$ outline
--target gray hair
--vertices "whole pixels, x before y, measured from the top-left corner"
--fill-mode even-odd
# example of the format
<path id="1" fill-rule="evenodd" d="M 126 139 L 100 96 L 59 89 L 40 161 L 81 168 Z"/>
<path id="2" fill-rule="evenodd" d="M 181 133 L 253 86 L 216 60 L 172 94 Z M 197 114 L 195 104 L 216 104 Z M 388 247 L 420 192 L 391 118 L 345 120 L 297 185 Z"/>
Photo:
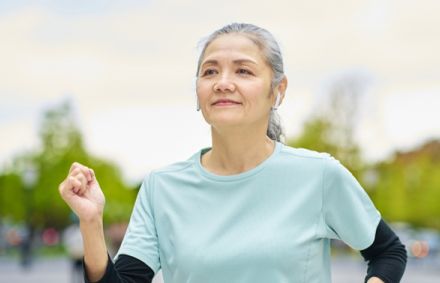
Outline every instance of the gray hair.
<path id="1" fill-rule="evenodd" d="M 277 86 L 278 86 L 285 76 L 284 72 L 282 55 L 278 44 L 273 35 L 267 30 L 251 24 L 241 23 L 232 23 L 221 28 L 215 31 L 204 40 L 201 45 L 201 52 L 198 60 L 196 77 L 199 74 L 201 63 L 205 54 L 206 49 L 210 43 L 220 36 L 233 33 L 237 33 L 242 34 L 254 42 L 262 51 L 267 64 L 271 67 L 273 76 L 271 83 L 271 90 Z M 282 136 L 284 136 L 283 130 L 280 121 L 280 117 L 273 107 L 269 117 L 267 136 L 273 140 L 280 141 Z"/>

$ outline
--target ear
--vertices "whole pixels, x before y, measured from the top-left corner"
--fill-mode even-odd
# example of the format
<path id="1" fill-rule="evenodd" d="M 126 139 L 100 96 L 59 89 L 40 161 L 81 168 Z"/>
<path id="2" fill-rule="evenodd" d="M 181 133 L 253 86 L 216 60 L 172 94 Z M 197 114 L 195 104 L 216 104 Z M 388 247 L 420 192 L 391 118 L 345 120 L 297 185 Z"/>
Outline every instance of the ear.
<path id="1" fill-rule="evenodd" d="M 281 104 L 285 96 L 285 93 L 288 85 L 288 81 L 286 76 L 284 76 L 280 83 L 278 85 L 274 90 L 274 94 L 275 94 L 273 98 L 275 103 L 275 100 L 278 95 L 280 95 L 280 101 L 279 105 Z"/>

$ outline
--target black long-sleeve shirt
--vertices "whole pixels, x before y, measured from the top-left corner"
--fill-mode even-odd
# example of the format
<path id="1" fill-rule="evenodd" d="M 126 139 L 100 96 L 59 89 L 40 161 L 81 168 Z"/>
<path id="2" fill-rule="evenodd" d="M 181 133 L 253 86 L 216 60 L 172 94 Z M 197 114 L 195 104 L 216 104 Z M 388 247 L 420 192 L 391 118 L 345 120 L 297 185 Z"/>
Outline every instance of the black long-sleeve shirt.
<path id="1" fill-rule="evenodd" d="M 407 259 L 407 255 L 405 247 L 394 232 L 390 228 L 385 221 L 381 220 L 377 228 L 374 241 L 370 247 L 361 251 L 361 254 L 368 263 L 367 275 L 365 278 L 365 283 L 374 276 L 379 278 L 386 283 L 399 283 L 402 277 L 406 266 Z M 101 279 L 95 283 L 151 283 L 154 276 L 154 272 L 150 267 L 140 260 L 131 256 L 121 254 L 114 264 L 109 257 L 105 273 Z M 84 279 L 86 283 L 91 283 L 87 277 L 86 272 L 84 272 Z"/>

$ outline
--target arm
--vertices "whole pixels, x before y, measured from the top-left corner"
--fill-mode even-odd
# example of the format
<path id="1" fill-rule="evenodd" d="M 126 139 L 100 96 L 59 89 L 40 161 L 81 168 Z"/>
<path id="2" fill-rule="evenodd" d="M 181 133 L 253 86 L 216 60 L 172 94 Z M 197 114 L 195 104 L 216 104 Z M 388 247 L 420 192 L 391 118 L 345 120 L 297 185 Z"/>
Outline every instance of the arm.
<path id="1" fill-rule="evenodd" d="M 83 263 L 84 271 L 84 278 L 85 282 L 114 283 L 135 283 L 146 282 L 150 283 L 154 275 L 153 270 L 147 265 L 141 261 L 133 257 L 125 255 L 121 255 L 114 265 L 110 258 L 109 258 L 105 242 L 103 226 L 103 214 L 105 198 L 95 176 L 94 171 L 78 163 L 73 163 L 65 180 L 60 184 L 59 189 L 60 195 L 80 219 L 80 227 L 83 240 L 84 250 L 84 259 Z"/>
<path id="2" fill-rule="evenodd" d="M 107 266 L 109 262 L 108 258 L 107 249 L 105 242 L 102 219 L 96 219 L 95 221 L 85 222 L 80 220 L 80 227 L 83 240 L 84 252 L 84 270 L 87 275 L 92 281 L 96 281 L 100 279 L 104 274 Z"/>
<path id="3" fill-rule="evenodd" d="M 374 241 L 372 245 L 366 249 L 362 250 L 361 254 L 368 263 L 367 275 L 364 282 L 373 283 L 377 282 L 394 283 L 400 282 L 406 266 L 407 256 L 405 246 L 402 244 L 397 236 L 385 222 L 381 220 L 377 228 Z"/>
<path id="4" fill-rule="evenodd" d="M 103 276 L 108 262 L 107 249 L 104 238 L 103 223 L 103 213 L 105 202 L 105 198 L 92 169 L 75 162 L 73 163 L 65 180 L 59 186 L 59 192 L 64 201 L 68 204 L 78 217 L 80 221 L 80 227 L 83 241 L 84 253 L 85 271 L 91 280 L 97 280 Z"/>

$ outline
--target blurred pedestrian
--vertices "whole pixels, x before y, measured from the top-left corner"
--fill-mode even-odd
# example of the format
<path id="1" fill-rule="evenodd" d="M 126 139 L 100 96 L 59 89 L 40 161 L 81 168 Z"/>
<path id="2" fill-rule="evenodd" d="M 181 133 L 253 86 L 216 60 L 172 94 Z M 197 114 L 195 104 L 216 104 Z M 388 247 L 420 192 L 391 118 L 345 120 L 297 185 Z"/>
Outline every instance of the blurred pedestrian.
<path id="1" fill-rule="evenodd" d="M 62 238 L 63 239 L 63 243 L 69 257 L 71 264 L 71 283 L 83 283 L 83 272 L 82 261 L 84 254 L 83 244 L 79 222 L 78 218 L 73 214 L 71 218 L 74 222 L 68 227 L 64 230 Z"/>
<path id="2" fill-rule="evenodd" d="M 20 245 L 20 262 L 23 269 L 28 269 L 31 267 L 33 259 L 33 247 L 35 231 L 34 227 L 31 225 L 26 225 L 24 228 L 22 238 Z"/>

